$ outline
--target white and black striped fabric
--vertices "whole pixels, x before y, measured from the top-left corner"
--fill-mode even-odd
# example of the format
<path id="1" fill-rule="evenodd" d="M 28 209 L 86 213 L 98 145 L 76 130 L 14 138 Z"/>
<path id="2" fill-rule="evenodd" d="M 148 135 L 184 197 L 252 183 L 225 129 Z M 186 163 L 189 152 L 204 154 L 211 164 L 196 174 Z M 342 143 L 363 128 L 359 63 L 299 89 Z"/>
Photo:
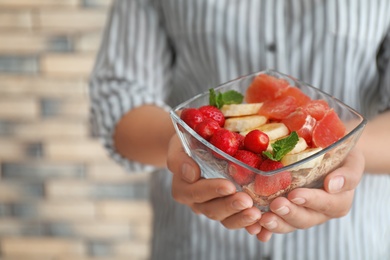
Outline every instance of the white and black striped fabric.
<path id="1" fill-rule="evenodd" d="M 330 93 L 369 117 L 390 108 L 390 0 L 384 0 L 148 0 L 123 0 L 114 2 L 100 50 L 90 82 L 91 108 L 92 121 L 95 132 L 101 138 L 112 157 L 131 172 L 153 170 L 153 167 L 126 160 L 114 151 L 112 136 L 114 127 L 122 115 L 134 107 L 147 103 L 152 103 L 167 109 L 201 92 L 242 75 L 270 68 L 289 74 Z M 346 217 L 332 220 L 322 225 L 284 235 L 274 235 L 270 242 L 262 244 L 243 230 L 235 231 L 227 230 L 219 223 L 194 214 L 187 208 L 174 202 L 171 197 L 171 174 L 166 170 L 157 170 L 151 180 L 151 201 L 154 211 L 152 259 L 174 260 L 203 259 L 253 259 L 378 260 L 390 260 L 390 174 L 365 174 L 356 194 L 353 208 Z"/>

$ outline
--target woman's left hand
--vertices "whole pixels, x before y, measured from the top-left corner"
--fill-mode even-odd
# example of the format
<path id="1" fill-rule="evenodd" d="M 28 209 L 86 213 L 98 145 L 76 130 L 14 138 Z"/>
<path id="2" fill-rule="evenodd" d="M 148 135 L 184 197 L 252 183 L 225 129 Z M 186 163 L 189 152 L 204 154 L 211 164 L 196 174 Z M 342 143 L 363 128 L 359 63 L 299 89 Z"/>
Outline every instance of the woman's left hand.
<path id="1" fill-rule="evenodd" d="M 324 180 L 324 188 L 320 189 L 298 188 L 290 192 L 287 197 L 279 197 L 272 201 L 270 205 L 270 211 L 263 214 L 262 218 L 256 223 L 245 228 L 251 234 L 257 234 L 257 238 L 261 241 L 265 242 L 269 240 L 273 233 L 288 233 L 298 229 L 306 229 L 325 222 L 333 218 L 339 218 L 345 216 L 350 211 L 354 196 L 354 192 L 360 181 L 364 170 L 364 157 L 361 151 L 355 148 L 349 154 L 341 167 L 330 173 Z"/>

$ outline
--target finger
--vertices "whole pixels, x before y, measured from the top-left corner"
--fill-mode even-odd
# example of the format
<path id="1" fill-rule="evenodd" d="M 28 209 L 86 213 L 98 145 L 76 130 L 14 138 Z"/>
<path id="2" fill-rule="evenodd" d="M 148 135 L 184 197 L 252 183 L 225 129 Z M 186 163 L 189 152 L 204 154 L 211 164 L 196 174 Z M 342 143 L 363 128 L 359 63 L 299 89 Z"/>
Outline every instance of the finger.
<path id="1" fill-rule="evenodd" d="M 262 242 L 267 242 L 271 239 L 273 232 L 270 231 L 264 228 L 263 227 L 258 235 L 257 233 L 257 239 L 261 241 Z"/>
<path id="2" fill-rule="evenodd" d="M 261 217 L 261 213 L 259 209 L 255 207 L 251 207 L 251 208 L 246 209 L 236 214 L 230 216 L 221 221 L 221 222 L 226 228 L 231 229 L 239 229 L 244 228 L 247 226 L 252 225 L 258 221 Z"/>
<path id="3" fill-rule="evenodd" d="M 251 235 L 256 235 L 260 233 L 262 229 L 262 227 L 259 223 L 258 221 L 256 222 L 251 225 L 245 227 L 246 231 Z"/>
<path id="4" fill-rule="evenodd" d="M 267 229 L 275 233 L 287 233 L 297 229 L 306 229 L 323 223 L 332 218 L 341 217 L 346 215 L 351 207 L 353 196 L 353 192 L 349 191 L 337 194 L 329 194 L 323 190 L 317 189 L 297 189 L 290 193 L 287 199 L 283 197 L 276 198 L 270 205 L 270 210 L 275 214 L 264 214 L 260 222 L 261 225 Z M 294 204 L 290 200 L 294 201 L 294 198 L 301 202 L 304 201 L 304 203 L 300 205 Z"/>
<path id="5" fill-rule="evenodd" d="M 288 199 L 283 197 L 276 198 L 270 205 L 271 212 L 264 214 L 259 222 L 264 228 L 262 229 L 278 233 L 286 233 L 291 232 L 298 228 L 305 229 L 323 223 L 331 218 L 341 217 L 346 215 L 349 211 L 352 204 L 354 193 L 354 189 L 360 181 L 364 166 L 364 159 L 359 151 L 353 150 L 340 168 L 329 174 L 325 184 L 326 187 L 334 188 L 331 180 L 336 181 L 340 176 L 346 180 L 339 188 L 339 193 L 329 194 L 326 190 L 320 189 L 308 189 L 302 188 L 291 191 L 288 195 Z"/>
<path id="6" fill-rule="evenodd" d="M 167 164 L 168 168 L 173 174 L 178 176 L 189 183 L 193 183 L 201 177 L 201 172 L 199 167 L 195 161 L 190 157 L 187 154 L 184 150 L 178 136 L 174 135 L 171 139 L 169 145 L 168 151 Z"/>
<path id="7" fill-rule="evenodd" d="M 232 195 L 214 199 L 201 203 L 196 203 L 192 206 L 196 211 L 200 212 L 209 218 L 215 220 L 221 221 L 245 209 L 251 208 L 253 205 L 253 201 L 250 196 L 243 192 L 239 192 Z"/>
<path id="8" fill-rule="evenodd" d="M 324 183 L 324 189 L 330 193 L 335 193 L 355 189 L 359 183 L 363 174 L 364 168 L 364 157 L 360 150 L 354 148 L 348 155 L 340 168 L 338 168 L 326 176 Z"/>
<path id="9" fill-rule="evenodd" d="M 309 208 L 299 206 L 292 203 L 286 198 L 281 197 L 276 199 L 270 204 L 270 210 L 272 211 L 267 213 L 269 214 L 264 214 L 261 220 L 260 219 L 260 224 L 267 229 L 275 233 L 288 233 L 293 231 L 296 229 L 306 229 L 315 225 L 321 224 L 329 219 L 327 215 L 320 213 Z"/>
<path id="10" fill-rule="evenodd" d="M 297 228 L 287 222 L 281 217 L 271 211 L 270 211 L 263 214 L 261 219 L 259 220 L 259 224 L 263 227 L 261 233 L 264 229 L 270 231 L 268 232 L 277 233 L 288 233 L 293 231 L 297 229 Z M 262 237 L 264 236 L 263 234 Z"/>
<path id="11" fill-rule="evenodd" d="M 201 179 L 194 183 L 190 184 L 185 181 L 179 176 L 173 176 L 172 183 L 172 196 L 177 202 L 188 205 L 191 205 L 195 203 L 203 203 L 214 199 L 233 194 L 236 192 L 236 188 L 233 183 L 227 180 L 223 179 Z"/>
<path id="12" fill-rule="evenodd" d="M 324 189 L 312 189 L 300 188 L 294 190 L 289 193 L 287 197 L 293 204 L 310 209 L 318 213 L 323 214 L 331 218 L 336 218 L 344 216 L 348 213 L 352 205 L 354 196 L 354 190 L 350 190 L 338 193 L 332 194 L 327 193 Z M 282 205 L 274 205 L 275 209 L 276 209 Z"/>

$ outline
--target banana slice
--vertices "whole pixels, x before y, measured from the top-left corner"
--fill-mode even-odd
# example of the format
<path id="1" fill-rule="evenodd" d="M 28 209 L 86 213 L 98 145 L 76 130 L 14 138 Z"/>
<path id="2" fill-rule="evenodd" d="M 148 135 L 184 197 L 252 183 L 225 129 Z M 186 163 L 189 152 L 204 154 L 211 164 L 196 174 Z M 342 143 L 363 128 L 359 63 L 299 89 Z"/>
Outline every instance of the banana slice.
<path id="1" fill-rule="evenodd" d="M 283 157 L 281 161 L 282 164 L 286 166 L 301 160 L 310 156 L 322 150 L 322 148 L 310 148 L 301 152 L 293 154 L 288 154 Z M 323 159 L 323 155 L 314 159 L 303 164 L 298 166 L 298 169 L 313 168 L 319 165 Z"/>
<path id="2" fill-rule="evenodd" d="M 300 137 L 299 138 L 299 139 L 297 143 L 293 149 L 288 153 L 287 154 L 287 155 L 291 154 L 295 154 L 299 153 L 303 151 L 308 147 L 307 143 L 304 138 Z"/>
<path id="3" fill-rule="evenodd" d="M 220 109 L 224 116 L 227 117 L 247 116 L 248 115 L 256 115 L 258 112 L 263 103 L 253 103 L 249 104 L 237 104 L 223 105 L 221 109 Z"/>
<path id="4" fill-rule="evenodd" d="M 282 123 L 270 123 L 268 124 L 264 124 L 260 126 L 255 128 L 267 134 L 270 140 L 270 141 L 274 140 L 287 136 L 289 133 L 289 131 L 287 127 Z M 248 129 L 248 130 L 240 132 L 240 134 L 244 135 L 244 136 L 252 130 L 254 129 Z"/>
<path id="5" fill-rule="evenodd" d="M 304 138 L 300 137 L 299 137 L 298 141 L 294 148 L 288 153 L 286 154 L 295 154 L 304 151 L 308 146 Z M 272 140 L 274 141 L 270 142 L 267 148 L 267 151 L 272 152 L 272 149 L 271 144 L 278 140 Z"/>
<path id="6" fill-rule="evenodd" d="M 267 119 L 266 117 L 258 115 L 251 115 L 249 116 L 235 117 L 227 118 L 225 121 L 224 128 L 234 132 L 240 132 L 245 131 L 249 129 L 253 129 L 258 127 L 266 123 Z"/>

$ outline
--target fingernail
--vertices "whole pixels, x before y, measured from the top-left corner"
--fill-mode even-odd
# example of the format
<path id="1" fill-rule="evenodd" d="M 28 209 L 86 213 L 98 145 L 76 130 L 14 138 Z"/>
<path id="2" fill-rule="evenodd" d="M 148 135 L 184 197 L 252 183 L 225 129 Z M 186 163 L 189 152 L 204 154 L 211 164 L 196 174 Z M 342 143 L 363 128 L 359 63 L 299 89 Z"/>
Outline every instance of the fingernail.
<path id="1" fill-rule="evenodd" d="M 271 221 L 266 223 L 265 222 L 264 227 L 267 228 L 269 230 L 275 229 L 277 226 L 277 225 L 276 221 Z"/>
<path id="2" fill-rule="evenodd" d="M 265 237 L 264 238 L 263 242 L 268 242 L 271 238 L 273 233 L 267 233 Z"/>
<path id="3" fill-rule="evenodd" d="M 249 230 L 248 231 L 249 234 L 252 235 L 256 235 L 260 233 L 262 229 L 262 226 L 260 225 L 256 225 Z"/>
<path id="4" fill-rule="evenodd" d="M 183 179 L 187 181 L 193 183 L 191 182 L 195 181 L 195 172 L 193 168 L 190 164 L 186 163 L 184 163 L 182 167 L 182 175 Z"/>
<path id="5" fill-rule="evenodd" d="M 258 223 L 260 222 L 256 222 L 256 223 L 251 225 L 250 228 L 246 229 L 250 235 L 256 235 L 260 233 L 262 228 L 262 226 Z"/>
<path id="6" fill-rule="evenodd" d="M 275 213 L 281 216 L 283 216 L 289 213 L 290 211 L 290 209 L 288 207 L 284 206 L 281 207 L 276 210 L 275 209 Z"/>
<path id="7" fill-rule="evenodd" d="M 245 215 L 244 217 L 244 221 L 249 224 L 254 222 L 258 220 L 258 218 L 252 215 Z"/>
<path id="8" fill-rule="evenodd" d="M 232 202 L 232 207 L 236 210 L 241 210 L 245 209 L 249 207 L 250 206 L 243 203 L 243 202 L 239 200 L 236 200 Z"/>
<path id="9" fill-rule="evenodd" d="M 301 198 L 295 198 L 291 200 L 292 202 L 298 205 L 301 205 L 305 203 L 307 201 L 305 199 Z"/>
<path id="10" fill-rule="evenodd" d="M 233 194 L 235 191 L 235 190 L 228 189 L 224 188 L 218 188 L 217 191 L 217 193 L 223 196 L 225 196 Z"/>
<path id="11" fill-rule="evenodd" d="M 333 192 L 337 192 L 341 190 L 341 189 L 344 185 L 345 180 L 343 176 L 337 176 L 333 178 L 332 178 L 329 183 L 329 191 Z"/>

